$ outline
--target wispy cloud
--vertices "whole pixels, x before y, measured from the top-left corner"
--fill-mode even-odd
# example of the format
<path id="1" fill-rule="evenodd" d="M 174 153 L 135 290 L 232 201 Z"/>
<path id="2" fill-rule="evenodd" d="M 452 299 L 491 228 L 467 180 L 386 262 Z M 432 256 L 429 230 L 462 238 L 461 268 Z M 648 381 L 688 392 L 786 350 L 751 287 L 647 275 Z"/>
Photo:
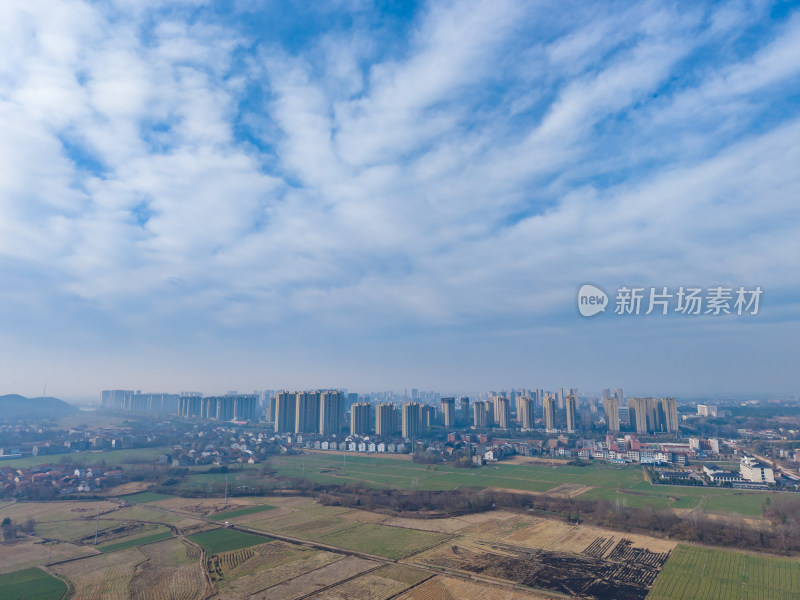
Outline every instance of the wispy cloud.
<path id="1" fill-rule="evenodd" d="M 325 9 L 265 6 L 239 14 L 200 2 L 89 3 L 79 2 L 7 2 L 0 8 L 0 271 L 11 285 L 0 289 L 5 307 L 3 348 L 23 343 L 25 332 L 50 321 L 49 342 L 62 349 L 112 333 L 148 347 L 177 348 L 179 340 L 226 340 L 235 355 L 259 349 L 269 362 L 283 355 L 255 340 L 278 339 L 288 355 L 299 352 L 310 332 L 356 357 L 355 344 L 369 343 L 377 358 L 401 336 L 441 336 L 440 340 L 500 339 L 516 327 L 559 346 L 559 335 L 589 335 L 570 313 L 575 286 L 590 279 L 609 285 L 638 281 L 645 285 L 768 284 L 775 298 L 787 298 L 800 288 L 798 140 L 800 117 L 795 91 L 800 80 L 800 21 L 796 13 L 775 20 L 759 6 L 622 4 L 611 9 L 516 2 L 433 3 L 384 23 L 372 7 L 358 3 Z M 797 305 L 781 300 L 772 317 L 797 328 Z M 582 343 L 598 345 L 607 333 L 592 333 Z M 541 358 L 522 341 L 516 350 Z"/>

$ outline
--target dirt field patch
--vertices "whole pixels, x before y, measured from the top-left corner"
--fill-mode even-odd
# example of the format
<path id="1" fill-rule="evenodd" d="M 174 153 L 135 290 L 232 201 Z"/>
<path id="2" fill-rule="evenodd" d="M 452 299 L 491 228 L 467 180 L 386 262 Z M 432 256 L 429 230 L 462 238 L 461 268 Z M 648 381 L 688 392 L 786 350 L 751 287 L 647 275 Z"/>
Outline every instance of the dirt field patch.
<path id="1" fill-rule="evenodd" d="M 177 538 L 139 548 L 147 559 L 137 566 L 130 585 L 131 597 L 144 600 L 192 600 L 204 598 L 207 591 L 206 580 L 199 560 L 190 556 L 188 546 Z"/>
<path id="2" fill-rule="evenodd" d="M 137 549 L 133 548 L 128 550 L 94 556 L 51 567 L 52 571 L 69 579 L 75 590 L 72 597 L 84 600 L 127 600 L 131 598 L 130 585 L 136 569 L 140 563 L 148 558 Z"/>
<path id="3" fill-rule="evenodd" d="M 549 490 L 547 493 L 549 495 L 569 498 L 573 498 L 594 488 L 593 486 L 589 486 L 571 483 L 565 483 Z"/>
<path id="4" fill-rule="evenodd" d="M 311 596 L 315 600 L 385 600 L 395 595 L 414 584 L 430 576 L 428 572 L 398 565 L 389 565 Z"/>
<path id="5" fill-rule="evenodd" d="M 97 554 L 97 551 L 92 548 L 64 542 L 51 542 L 45 543 L 39 538 L 30 538 L 0 545 L 0 574 L 25 569 L 39 565 L 44 565 L 50 562 L 56 562 L 72 558 Z"/>
<path id="6" fill-rule="evenodd" d="M 430 580 L 397 597 L 397 600 L 462 600 L 466 599 L 485 600 L 552 600 L 555 596 L 533 592 L 525 592 L 449 577 L 437 576 Z"/>
<path id="7" fill-rule="evenodd" d="M 527 527 L 514 532 L 506 537 L 509 541 L 527 546 L 542 548 L 548 547 L 549 545 L 563 536 L 574 527 L 561 522 L 544 519 L 531 519 L 532 524 Z"/>
<path id="8" fill-rule="evenodd" d="M 252 599 L 275 600 L 291 600 L 330 586 L 338 582 L 374 568 L 379 564 L 369 560 L 353 557 L 347 557 L 334 563 L 279 584 L 264 591 L 251 596 Z"/>
<path id="9" fill-rule="evenodd" d="M 283 542 L 277 541 L 272 543 L 254 547 L 252 556 L 234 565 L 234 561 L 230 560 L 222 563 L 222 578 L 215 582 L 219 592 L 212 598 L 219 600 L 233 600 L 243 598 L 342 559 L 342 555 L 310 549 Z"/>
<path id="10" fill-rule="evenodd" d="M 589 596 L 604 600 L 643 600 L 668 557 L 668 553 L 654 553 L 644 549 L 634 547 L 631 541 L 622 539 L 609 551 L 607 559 L 590 554 L 575 554 L 546 549 L 536 549 L 495 541 L 478 541 L 471 548 L 455 545 L 438 548 L 421 559 L 427 564 L 491 577 L 574 596 Z"/>
<path id="11" fill-rule="evenodd" d="M 420 519 L 397 517 L 393 517 L 384 521 L 383 524 L 417 530 L 451 534 L 462 530 L 471 525 L 460 518 L 426 519 Z"/>

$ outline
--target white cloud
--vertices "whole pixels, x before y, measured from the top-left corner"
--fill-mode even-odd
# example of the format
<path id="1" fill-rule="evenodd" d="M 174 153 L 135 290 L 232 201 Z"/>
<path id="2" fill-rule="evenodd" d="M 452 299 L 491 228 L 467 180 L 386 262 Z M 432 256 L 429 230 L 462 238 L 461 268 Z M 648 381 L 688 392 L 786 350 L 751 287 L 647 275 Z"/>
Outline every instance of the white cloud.
<path id="1" fill-rule="evenodd" d="M 7 3 L 0 8 L 0 265 L 26 266 L 36 293 L 99 310 L 124 330 L 144 329 L 165 340 L 175 320 L 195 320 L 210 331 L 253 327 L 284 332 L 315 326 L 322 335 L 436 327 L 500 330 L 514 323 L 547 332 L 578 284 L 590 277 L 668 285 L 675 283 L 767 283 L 783 291 L 798 287 L 797 149 L 798 115 L 783 86 L 797 76 L 797 18 L 775 26 L 747 55 L 703 57 L 710 44 L 735 42 L 754 15 L 726 8 L 679 10 L 649 4 L 595 17 L 548 19 L 548 8 L 507 1 L 435 4 L 419 13 L 404 46 L 383 53 L 379 37 L 357 18 L 350 30 L 324 31 L 300 51 L 237 30 L 235 21 L 208 23 L 208 13 L 165 4 Z M 769 103 L 779 104 L 786 117 L 753 126 Z"/>

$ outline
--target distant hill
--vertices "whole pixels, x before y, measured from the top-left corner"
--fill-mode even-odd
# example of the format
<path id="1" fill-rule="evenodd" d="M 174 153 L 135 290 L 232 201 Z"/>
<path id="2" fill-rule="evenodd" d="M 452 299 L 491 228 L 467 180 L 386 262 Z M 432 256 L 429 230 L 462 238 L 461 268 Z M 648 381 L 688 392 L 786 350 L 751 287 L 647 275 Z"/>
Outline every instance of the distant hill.
<path id="1" fill-rule="evenodd" d="M 62 400 L 52 397 L 43 397 L 29 398 L 16 394 L 0 395 L 0 419 L 24 419 L 37 417 L 44 418 L 56 418 L 74 414 L 79 412 L 78 408 Z"/>

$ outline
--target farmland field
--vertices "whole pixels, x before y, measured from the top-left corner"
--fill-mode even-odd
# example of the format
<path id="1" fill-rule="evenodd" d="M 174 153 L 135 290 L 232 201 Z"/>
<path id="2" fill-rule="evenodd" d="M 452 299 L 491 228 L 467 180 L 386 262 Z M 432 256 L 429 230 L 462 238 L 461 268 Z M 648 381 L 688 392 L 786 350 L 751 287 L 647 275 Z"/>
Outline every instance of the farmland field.
<path id="1" fill-rule="evenodd" d="M 378 563 L 365 559 L 352 556 L 348 556 L 332 564 L 327 565 L 286 581 L 250 596 L 252 600 L 289 600 L 300 598 L 376 567 Z"/>
<path id="2" fill-rule="evenodd" d="M 166 539 L 172 537 L 172 531 L 163 527 L 157 527 L 153 529 L 149 528 L 145 531 L 100 545 L 96 546 L 96 549 L 103 553 L 121 550 L 132 547 L 148 544 Z"/>
<path id="3" fill-rule="evenodd" d="M 409 554 L 444 541 L 448 536 L 436 533 L 374 524 L 364 524 L 349 529 L 322 536 L 318 539 L 323 543 L 342 548 L 376 555 L 392 559 L 401 558 Z"/>
<path id="4" fill-rule="evenodd" d="M 231 529 L 219 528 L 188 536 L 191 541 L 203 547 L 209 555 L 230 551 L 266 543 L 273 541 L 272 539 L 265 536 L 238 531 Z"/>
<path id="5" fill-rule="evenodd" d="M 502 587 L 458 579 L 451 577 L 437 576 L 398 596 L 396 600 L 459 600 L 469 598 L 499 600 L 552 600 L 557 597 L 568 598 L 567 596 L 555 596 L 548 594 L 541 594 L 534 591 L 517 591 Z"/>
<path id="6" fill-rule="evenodd" d="M 428 572 L 399 565 L 389 565 L 341 584 L 310 597 L 314 600 L 349 600 L 353 599 L 364 600 L 385 600 L 394 596 L 411 586 L 431 576 Z"/>
<path id="7" fill-rule="evenodd" d="M 120 499 L 127 502 L 142 503 L 146 503 L 169 499 L 174 497 L 174 496 L 152 492 L 141 492 L 124 496 Z"/>
<path id="8" fill-rule="evenodd" d="M 656 508 L 688 509 L 699 507 L 711 512 L 736 512 L 745 516 L 759 516 L 765 498 L 774 497 L 774 492 L 744 492 L 730 489 L 661 485 L 651 485 L 644 477 L 641 467 L 637 465 L 618 466 L 601 463 L 580 467 L 563 464 L 521 464 L 501 463 L 476 469 L 455 469 L 447 465 L 430 466 L 373 455 L 348 455 L 345 463 L 341 455 L 317 452 L 303 455 L 275 457 L 272 462 L 279 474 L 298 478 L 303 476 L 316 482 L 338 484 L 356 481 L 375 488 L 388 487 L 400 489 L 447 490 L 462 488 L 494 488 L 512 491 L 562 493 L 566 490 L 577 499 L 618 501 L 627 506 L 635 508 L 651 507 Z M 784 492 L 783 497 L 800 502 L 800 498 Z"/>
<path id="9" fill-rule="evenodd" d="M 19 600 L 60 600 L 68 590 L 66 583 L 38 568 L 30 568 L 25 570 L 0 575 L 0 598 Z"/>
<path id="10" fill-rule="evenodd" d="M 214 600 L 243 598 L 343 559 L 341 555 L 325 551 L 314 550 L 280 541 L 253 547 L 238 551 L 227 552 L 216 556 L 209 563 L 209 569 L 218 591 Z"/>
<path id="11" fill-rule="evenodd" d="M 229 520 L 235 518 L 269 510 L 272 510 L 276 508 L 275 506 L 264 504 L 256 505 L 248 507 L 230 511 L 218 513 L 210 516 L 212 520 L 220 521 Z"/>
<path id="12" fill-rule="evenodd" d="M 141 563 L 146 560 L 146 556 L 135 547 L 127 550 L 97 555 L 58 565 L 52 566 L 51 570 L 69 579 L 75 590 L 71 597 L 82 600 L 125 600 L 130 598 L 130 585 L 137 567 Z"/>
<path id="13" fill-rule="evenodd" d="M 731 551 L 703 548 L 679 544 L 654 584 L 648 600 L 787 600 L 797 598 L 800 587 L 800 563 L 796 560 L 760 556 Z"/>
<path id="14" fill-rule="evenodd" d="M 108 469 L 119 466 L 124 468 L 128 465 L 135 465 L 154 461 L 160 455 L 170 451 L 166 446 L 157 448 L 147 448 L 112 450 L 104 451 L 72 453 L 56 455 L 50 455 L 30 456 L 17 459 L 3 460 L 3 466 L 19 468 L 48 464 L 59 465 L 67 462 L 71 465 L 86 465 L 90 466 L 97 465 L 104 461 Z"/>
<path id="15" fill-rule="evenodd" d="M 322 543 L 344 549 L 396 559 L 448 539 L 446 535 L 433 532 L 381 525 L 376 523 L 361 522 L 357 519 L 347 518 L 349 514 L 362 512 L 349 509 L 309 505 L 309 509 L 299 510 L 278 518 L 248 522 L 248 526 L 252 528 Z"/>
<path id="16" fill-rule="evenodd" d="M 413 563 L 445 570 L 466 572 L 478 576 L 487 576 L 550 592 L 600 598 L 606 600 L 644 600 L 675 544 L 669 541 L 579 525 L 572 526 L 564 523 L 501 511 L 493 511 L 494 518 L 475 521 L 473 525 L 460 531 L 457 538 L 411 558 Z"/>
<path id="17" fill-rule="evenodd" d="M 189 515 L 184 515 L 159 509 L 148 505 L 138 505 L 127 507 L 114 512 L 114 517 L 119 520 L 146 522 L 173 526 L 183 530 L 196 528 L 205 525 L 205 522 Z"/>
<path id="18" fill-rule="evenodd" d="M 139 548 L 146 558 L 137 568 L 130 585 L 132 597 L 143 600 L 191 600 L 204 598 L 208 589 L 202 566 L 197 558 L 189 555 L 192 551 L 196 552 L 196 548 L 191 548 L 176 538 Z"/>
<path id="19" fill-rule="evenodd" d="M 50 542 L 44 543 L 38 538 L 29 538 L 11 543 L 0 544 L 0 573 L 6 573 L 46 564 L 83 556 L 95 555 L 97 551 L 90 547 L 62 542 Z"/>

